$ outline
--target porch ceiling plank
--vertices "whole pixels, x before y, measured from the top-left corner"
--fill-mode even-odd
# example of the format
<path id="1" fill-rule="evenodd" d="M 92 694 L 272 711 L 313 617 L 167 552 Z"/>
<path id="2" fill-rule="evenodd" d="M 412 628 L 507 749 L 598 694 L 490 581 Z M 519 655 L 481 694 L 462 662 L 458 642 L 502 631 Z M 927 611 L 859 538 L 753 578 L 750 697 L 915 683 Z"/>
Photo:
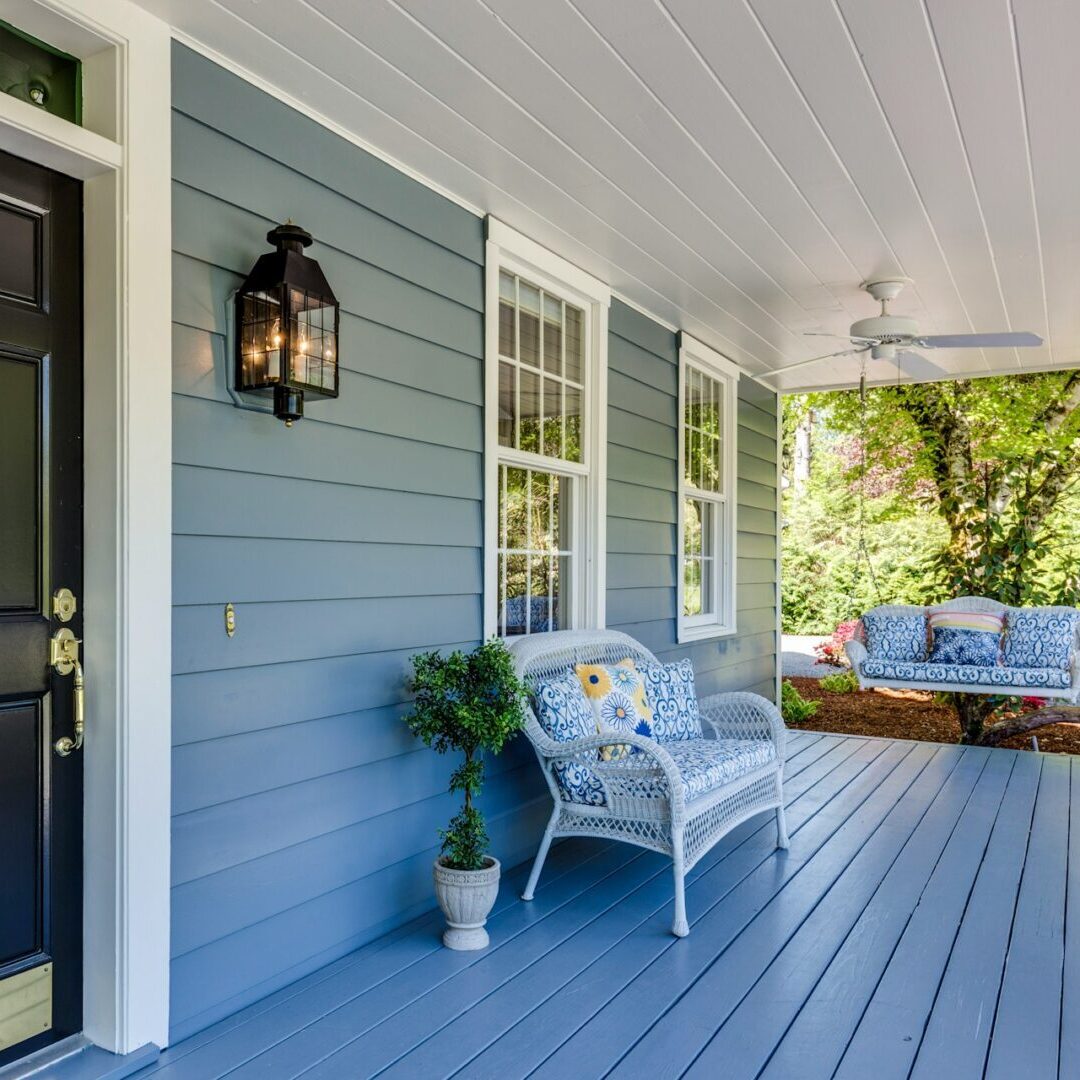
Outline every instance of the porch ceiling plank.
<path id="1" fill-rule="evenodd" d="M 897 312 L 916 316 L 925 333 L 1024 328 L 1048 338 L 1046 347 L 1025 350 L 945 351 L 936 359 L 949 377 L 1080 365 L 1080 325 L 1069 282 L 1080 255 L 1080 229 L 1070 211 L 1079 152 L 1066 138 L 1080 16 L 1069 0 L 1021 0 L 986 11 L 974 0 L 869 6 L 853 0 L 750 0 L 714 5 L 678 0 L 627 6 L 612 0 L 559 0 L 541 7 L 521 0 L 468 0 L 450 7 L 413 0 L 312 0 L 253 5 L 244 0 L 139 0 L 196 44 L 284 96 L 277 102 L 193 53 L 179 57 L 178 145 L 216 145 L 221 153 L 175 154 L 183 182 L 213 190 L 235 170 L 230 143 L 282 161 L 267 166 L 259 218 L 277 216 L 275 192 L 290 170 L 309 175 L 317 216 L 349 202 L 368 208 L 345 223 L 374 241 L 392 222 L 479 267 L 482 212 L 490 212 L 607 282 L 621 294 L 759 372 L 813 354 L 807 329 L 843 334 L 852 320 L 873 310 L 858 283 L 877 274 L 904 273 L 916 280 L 897 302 Z M 820 364 L 777 379 L 785 390 L 853 385 L 859 361 Z M 288 125 L 288 101 L 326 124 L 294 145 L 271 134 Z M 389 181 L 396 163 L 428 184 L 406 194 Z M 872 383 L 919 378 L 876 362 Z M 440 215 L 438 191 L 457 201 L 460 212 Z M 350 140 L 376 152 L 360 166 Z"/>
<path id="2" fill-rule="evenodd" d="M 1080 92 L 1080 72 L 1068 61 L 1080 33 L 1080 7 L 1068 0 L 1018 0 L 1012 6 L 1015 16 L 1015 47 L 1019 58 L 1030 152 L 1030 164 L 1040 236 L 1053 359 L 1057 365 L 1080 366 L 1080 306 L 1076 305 L 1073 275 L 1080 260 L 1080 218 L 1072 210 L 1074 205 L 1069 194 L 1080 168 L 1080 146 L 1075 139 L 1061 137 L 1074 123 L 1071 104 Z"/>
<path id="3" fill-rule="evenodd" d="M 868 1065 L 885 1076 L 917 1076 L 926 1080 L 943 1076 L 981 1076 L 1013 915 L 1016 892 L 1023 864 L 1041 768 L 1041 760 L 1021 754 L 1016 760 L 1005 795 L 986 846 L 965 894 L 966 873 L 943 865 L 938 875 L 942 895 L 928 893 L 926 905 L 913 916 L 887 969 L 867 1003 L 836 1073 L 848 1080 L 863 1076 Z M 777 1056 L 778 1067 L 789 1053 L 786 1039 Z M 798 1045 L 799 1033 L 795 1031 L 791 1053 Z"/>

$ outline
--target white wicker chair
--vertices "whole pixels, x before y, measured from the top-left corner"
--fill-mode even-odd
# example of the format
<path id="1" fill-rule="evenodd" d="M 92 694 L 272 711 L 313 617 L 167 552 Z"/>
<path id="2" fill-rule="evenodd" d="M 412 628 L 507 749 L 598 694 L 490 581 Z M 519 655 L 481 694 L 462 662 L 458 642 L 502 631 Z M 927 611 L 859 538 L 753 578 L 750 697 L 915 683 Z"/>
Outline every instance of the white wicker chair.
<path id="1" fill-rule="evenodd" d="M 554 837 L 593 836 L 621 840 L 673 857 L 675 904 L 673 934 L 682 937 L 689 933 L 685 904 L 684 874 L 724 835 L 747 818 L 766 810 L 775 810 L 778 848 L 789 847 L 783 808 L 782 779 L 786 730 L 776 706 L 757 694 L 740 692 L 719 694 L 698 700 L 703 726 L 717 738 L 771 740 L 776 751 L 773 761 L 687 802 L 677 766 L 662 744 L 639 734 L 619 735 L 618 742 L 638 747 L 641 752 L 611 763 L 598 761 L 598 748 L 612 745 L 610 733 L 559 743 L 548 737 L 529 707 L 525 730 L 535 750 L 555 804 L 522 898 L 530 901 Z M 575 663 L 616 663 L 628 657 L 639 663 L 659 663 L 653 654 L 629 636 L 615 631 L 557 631 L 519 638 L 510 644 L 519 676 L 530 687 L 573 670 Z M 603 784 L 606 805 L 594 806 L 568 801 L 557 781 L 554 767 L 570 762 L 585 765 Z M 658 784 L 664 796 L 655 796 Z"/>

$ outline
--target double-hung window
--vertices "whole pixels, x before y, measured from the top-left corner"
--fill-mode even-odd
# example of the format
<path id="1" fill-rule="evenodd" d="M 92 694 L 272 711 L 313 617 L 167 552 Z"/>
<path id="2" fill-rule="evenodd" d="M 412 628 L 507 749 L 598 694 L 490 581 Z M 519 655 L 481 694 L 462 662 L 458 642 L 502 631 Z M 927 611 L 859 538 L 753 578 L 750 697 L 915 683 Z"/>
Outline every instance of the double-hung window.
<path id="1" fill-rule="evenodd" d="M 607 312 L 611 294 L 605 285 L 535 243 L 489 217 L 486 272 L 485 634 L 506 637 L 558 629 L 600 627 L 604 620 L 604 517 Z"/>
<path id="2" fill-rule="evenodd" d="M 735 520 L 736 404 L 738 367 L 722 356 L 683 333 L 680 344 L 679 483 L 679 641 L 685 641 L 733 633 L 735 629 Z"/>

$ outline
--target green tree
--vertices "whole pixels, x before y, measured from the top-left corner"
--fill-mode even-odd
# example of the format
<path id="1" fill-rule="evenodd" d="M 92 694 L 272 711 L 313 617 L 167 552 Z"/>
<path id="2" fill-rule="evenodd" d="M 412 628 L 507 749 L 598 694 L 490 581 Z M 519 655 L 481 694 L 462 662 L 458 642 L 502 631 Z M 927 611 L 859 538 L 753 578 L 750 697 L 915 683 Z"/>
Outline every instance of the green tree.
<path id="1" fill-rule="evenodd" d="M 1075 604 L 1080 596 L 1080 534 L 1075 520 L 1080 472 L 1080 370 L 875 388 L 867 393 L 865 403 L 854 393 L 826 395 L 833 427 L 863 441 L 868 459 L 894 475 L 896 495 L 931 507 L 948 530 L 934 560 L 935 570 L 949 595 L 985 595 L 1010 605 L 1059 603 Z M 1073 716 L 1057 708 L 1020 719 L 992 720 L 1003 700 L 959 693 L 954 696 L 965 742 L 993 743 L 1018 732 Z"/>

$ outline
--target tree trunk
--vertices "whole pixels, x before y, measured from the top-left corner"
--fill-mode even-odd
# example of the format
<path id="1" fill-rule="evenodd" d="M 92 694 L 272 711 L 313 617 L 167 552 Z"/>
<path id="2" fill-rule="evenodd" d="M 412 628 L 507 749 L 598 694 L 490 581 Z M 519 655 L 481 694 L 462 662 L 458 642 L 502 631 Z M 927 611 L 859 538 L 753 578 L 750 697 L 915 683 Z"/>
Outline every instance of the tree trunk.
<path id="1" fill-rule="evenodd" d="M 1064 723 L 1080 724 L 1080 707 L 1059 705 L 1042 708 L 1008 720 L 1000 721 L 983 729 L 977 745 L 997 746 L 1003 741 L 1013 736 L 1026 733 L 1051 724 Z"/>
<path id="2" fill-rule="evenodd" d="M 793 494 L 796 499 L 801 498 L 805 492 L 809 482 L 812 456 L 812 442 L 814 415 L 812 409 L 807 409 L 800 419 L 795 431 L 793 474 Z"/>
<path id="3" fill-rule="evenodd" d="M 967 745 L 987 745 L 983 742 L 985 721 L 993 709 L 990 698 L 982 695 L 962 693 L 953 693 L 953 704 L 957 711 L 961 730 L 961 743 Z"/>

